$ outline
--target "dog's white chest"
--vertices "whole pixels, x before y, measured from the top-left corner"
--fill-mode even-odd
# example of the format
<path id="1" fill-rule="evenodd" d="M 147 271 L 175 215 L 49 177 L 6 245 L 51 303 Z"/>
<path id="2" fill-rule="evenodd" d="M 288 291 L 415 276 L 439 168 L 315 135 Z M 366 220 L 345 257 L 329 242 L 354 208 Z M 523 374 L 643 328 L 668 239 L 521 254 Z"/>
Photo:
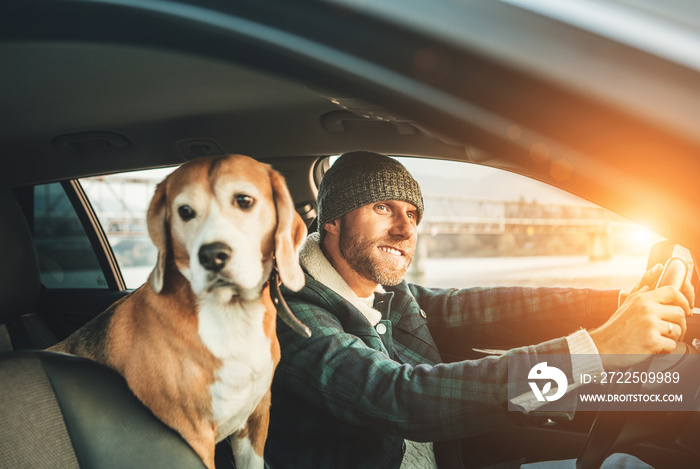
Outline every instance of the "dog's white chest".
<path id="1" fill-rule="evenodd" d="M 274 371 L 270 338 L 265 335 L 263 325 L 265 308 L 262 304 L 249 303 L 243 306 L 239 303 L 226 305 L 202 303 L 199 312 L 199 334 L 203 342 L 212 353 L 224 363 L 218 371 L 216 382 L 211 386 L 212 408 L 213 418 L 218 427 L 217 434 L 217 442 L 243 428 L 249 416 L 269 389 Z"/>

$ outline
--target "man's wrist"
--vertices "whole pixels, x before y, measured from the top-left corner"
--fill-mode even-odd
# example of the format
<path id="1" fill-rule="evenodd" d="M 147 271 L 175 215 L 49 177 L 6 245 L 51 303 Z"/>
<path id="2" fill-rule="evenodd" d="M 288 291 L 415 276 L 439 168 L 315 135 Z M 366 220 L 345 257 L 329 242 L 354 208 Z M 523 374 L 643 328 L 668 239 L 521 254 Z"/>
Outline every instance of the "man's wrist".
<path id="1" fill-rule="evenodd" d="M 592 375 L 601 373 L 605 371 L 597 348 L 588 331 L 582 329 L 566 337 L 567 342 L 571 356 L 572 368 L 572 372 L 574 379 L 584 374 Z"/>

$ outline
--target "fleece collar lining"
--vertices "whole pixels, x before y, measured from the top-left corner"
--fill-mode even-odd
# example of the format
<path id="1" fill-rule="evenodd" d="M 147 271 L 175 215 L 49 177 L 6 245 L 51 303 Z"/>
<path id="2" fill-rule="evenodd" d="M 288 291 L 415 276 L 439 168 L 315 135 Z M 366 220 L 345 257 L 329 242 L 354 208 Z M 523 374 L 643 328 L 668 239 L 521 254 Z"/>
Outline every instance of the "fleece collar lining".
<path id="1" fill-rule="evenodd" d="M 367 305 L 364 299 L 359 298 L 326 258 L 320 246 L 320 237 L 319 233 L 312 233 L 306 239 L 300 251 L 300 260 L 301 264 L 312 277 L 329 288 L 349 302 L 354 306 L 362 313 L 372 326 L 376 326 L 381 319 L 381 313 L 377 310 Z M 380 285 L 376 291 L 384 293 L 384 289 Z"/>

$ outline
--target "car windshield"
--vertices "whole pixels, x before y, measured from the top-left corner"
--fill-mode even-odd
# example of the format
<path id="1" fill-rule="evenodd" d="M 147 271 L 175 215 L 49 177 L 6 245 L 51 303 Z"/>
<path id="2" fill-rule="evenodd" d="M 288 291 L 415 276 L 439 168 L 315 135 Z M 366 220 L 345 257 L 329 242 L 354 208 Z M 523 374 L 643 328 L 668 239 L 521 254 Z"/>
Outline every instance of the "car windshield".
<path id="1" fill-rule="evenodd" d="M 412 271 L 413 279 L 419 283 L 436 287 L 504 286 L 572 286 L 588 288 L 621 288 L 631 286 L 645 270 L 650 247 L 662 238 L 644 227 L 629 221 L 607 210 L 544 183 L 498 169 L 456 162 L 413 158 L 398 158 L 421 184 L 425 203 L 425 216 L 419 227 L 419 250 Z"/>

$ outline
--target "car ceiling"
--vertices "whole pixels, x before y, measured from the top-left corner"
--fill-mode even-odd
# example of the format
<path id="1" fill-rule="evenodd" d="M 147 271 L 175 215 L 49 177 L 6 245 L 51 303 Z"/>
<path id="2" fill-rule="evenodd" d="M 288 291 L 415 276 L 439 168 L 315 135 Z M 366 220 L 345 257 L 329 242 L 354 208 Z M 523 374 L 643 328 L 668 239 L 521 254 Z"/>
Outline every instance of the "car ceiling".
<path id="1" fill-rule="evenodd" d="M 7 163 L 4 177 L 14 185 L 179 163 L 191 155 L 188 150 L 214 147 L 261 157 L 324 155 L 360 148 L 396 154 L 431 155 L 500 167 L 539 179 L 609 208 L 688 244 L 700 241 L 700 225 L 693 216 L 700 189 L 696 183 L 700 97 L 695 91 L 698 73 L 693 64 L 600 31 L 594 32 L 554 11 L 530 11 L 533 1 L 473 2 L 438 1 L 388 0 L 373 2 L 330 1 L 242 1 L 4 0 L 0 6 L 0 97 L 4 111 L 0 120 L 0 154 Z M 675 24 L 681 15 L 653 18 Z M 692 25 L 683 25 L 690 38 L 698 37 Z M 113 134 L 127 142 L 109 143 Z M 648 11 L 633 5 L 634 14 Z"/>
<path id="2" fill-rule="evenodd" d="M 187 142 L 210 141 L 224 151 L 250 154 L 260 157 L 287 155 L 321 155 L 355 148 L 363 126 L 362 118 L 351 115 L 358 121 L 342 123 L 346 111 L 326 96 L 298 82 L 288 81 L 235 64 L 160 49 L 100 44 L 34 42 L 26 44 L 0 45 L 3 66 L 0 76 L 5 114 L 0 131 L 0 141 L 18 152 L 11 179 L 15 185 L 143 167 L 181 163 L 192 155 L 184 152 Z M 374 121 L 364 129 L 368 140 L 386 138 L 385 148 L 406 151 L 424 147 L 439 151 L 440 142 L 431 137 L 423 145 L 416 141 L 424 136 L 414 129 L 413 140 L 402 135 L 393 125 Z M 129 147 L 101 149 L 99 145 L 76 144 L 75 153 L 64 155 L 55 140 L 76 134 L 78 142 L 84 132 L 114 132 L 129 140 Z M 349 125 L 353 134 L 344 145 L 342 134 Z"/>
<path id="3" fill-rule="evenodd" d="M 399 154 L 439 155 L 450 158 L 464 158 L 465 146 L 445 142 L 406 123 L 388 123 L 385 119 L 402 120 L 383 113 L 381 119 L 361 117 L 370 113 L 386 112 L 379 107 L 307 81 L 303 75 L 282 78 L 258 67 L 261 60 L 273 62 L 279 57 L 270 51 L 242 50 L 235 37 L 232 55 L 205 49 L 211 38 L 202 38 L 204 50 L 191 51 L 193 44 L 178 48 L 180 25 L 165 24 L 163 36 L 135 38 L 120 30 L 128 24 L 100 8 L 80 16 L 72 8 L 82 2 L 26 2 L 17 3 L 35 5 L 11 11 L 21 20 L 2 15 L 9 25 L 0 32 L 0 101 L 5 111 L 0 119 L 0 151 L 12 164 L 5 177 L 12 186 L 141 168 L 178 164 L 194 156 L 186 151 L 189 143 L 203 142 L 226 153 L 242 153 L 264 158 L 290 155 L 327 155 L 357 149 L 359 141 L 368 148 Z M 87 7 L 104 3 L 125 3 L 125 18 L 137 18 L 144 12 L 126 2 L 83 2 Z M 109 132 L 127 141 L 125 145 L 102 142 L 99 133 Z M 255 34 L 270 33 L 257 23 Z M 60 3 L 67 7 L 52 11 Z M 59 143 L 68 139 L 68 146 Z"/>

